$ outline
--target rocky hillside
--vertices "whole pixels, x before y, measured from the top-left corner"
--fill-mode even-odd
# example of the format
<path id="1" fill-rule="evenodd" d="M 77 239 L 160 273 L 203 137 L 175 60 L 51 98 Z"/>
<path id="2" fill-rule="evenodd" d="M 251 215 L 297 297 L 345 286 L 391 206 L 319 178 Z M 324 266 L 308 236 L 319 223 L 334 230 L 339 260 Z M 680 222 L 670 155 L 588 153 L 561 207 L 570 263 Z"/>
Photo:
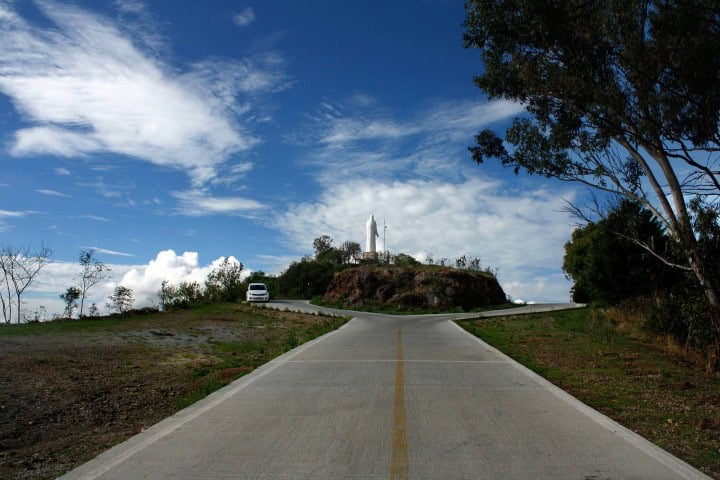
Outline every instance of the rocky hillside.
<path id="1" fill-rule="evenodd" d="M 330 303 L 339 303 L 346 307 L 352 307 L 375 304 L 404 306 L 414 308 L 446 309 L 460 307 L 466 311 L 476 307 L 506 303 L 506 296 L 495 277 L 489 273 L 459 270 L 444 267 L 422 266 L 406 266 L 402 267 L 390 266 L 363 266 L 346 270 L 336 274 L 324 297 L 324 301 Z"/>

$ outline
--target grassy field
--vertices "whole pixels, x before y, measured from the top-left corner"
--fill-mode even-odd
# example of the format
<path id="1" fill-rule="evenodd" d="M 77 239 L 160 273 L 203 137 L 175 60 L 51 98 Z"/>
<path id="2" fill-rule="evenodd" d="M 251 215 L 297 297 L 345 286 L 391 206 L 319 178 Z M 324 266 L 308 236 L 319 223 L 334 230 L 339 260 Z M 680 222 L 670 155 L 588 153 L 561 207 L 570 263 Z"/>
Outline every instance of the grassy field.
<path id="1" fill-rule="evenodd" d="M 714 478 L 720 479 L 720 378 L 706 375 L 691 357 L 680 351 L 674 352 L 642 336 L 622 331 L 612 313 L 586 309 L 457 322 L 464 328 L 533 370 L 584 402 L 677 456 Z"/>
<path id="2" fill-rule="evenodd" d="M 292 348 L 341 326 L 348 319 L 268 310 L 240 304 L 222 304 L 175 312 L 0 327 L 0 479 L 46 479 L 53 478 L 137 433 Z"/>

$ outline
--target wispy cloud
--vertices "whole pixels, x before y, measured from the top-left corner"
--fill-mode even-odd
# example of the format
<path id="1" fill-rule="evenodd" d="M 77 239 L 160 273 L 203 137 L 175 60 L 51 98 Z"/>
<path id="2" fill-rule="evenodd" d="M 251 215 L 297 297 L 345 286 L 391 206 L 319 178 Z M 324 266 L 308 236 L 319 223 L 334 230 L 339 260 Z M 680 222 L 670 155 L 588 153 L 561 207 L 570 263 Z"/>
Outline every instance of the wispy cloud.
<path id="1" fill-rule="evenodd" d="M 316 114 L 311 117 L 310 126 L 296 137 L 312 149 L 303 162 L 317 169 L 317 178 L 323 185 L 331 184 L 339 179 L 368 178 L 389 179 L 399 175 L 406 178 L 416 176 L 427 178 L 458 178 L 458 162 L 468 159 L 467 146 L 472 143 L 473 135 L 480 129 L 523 113 L 522 105 L 506 101 L 476 102 L 441 102 L 418 112 L 410 118 L 401 119 L 386 112 L 373 101 L 358 102 L 350 98 L 348 105 L 323 103 Z"/>
<path id="2" fill-rule="evenodd" d="M 61 168 L 57 168 L 53 171 L 55 171 L 56 175 L 63 176 L 67 176 L 71 175 L 71 173 L 68 169 L 60 167 Z"/>
<path id="3" fill-rule="evenodd" d="M 84 220 L 90 220 L 100 222 L 110 222 L 107 218 L 99 216 L 91 215 L 80 215 L 72 217 L 74 218 Z"/>
<path id="4" fill-rule="evenodd" d="M 98 253 L 103 254 L 114 256 L 129 257 L 135 257 L 135 255 L 118 251 L 108 249 L 100 247 L 94 246 L 81 246 L 78 248 L 93 250 Z"/>
<path id="5" fill-rule="evenodd" d="M 28 215 L 37 213 L 38 212 L 28 210 L 26 211 L 16 211 L 4 210 L 0 210 L 0 218 L 19 218 L 24 217 Z"/>
<path id="6" fill-rule="evenodd" d="M 366 140 L 385 139 L 397 139 L 419 134 L 426 135 L 442 135 L 456 140 L 473 134 L 480 128 L 517 115 L 525 110 L 521 104 L 504 100 L 497 100 L 488 102 L 445 102 L 423 111 L 415 118 L 408 120 L 399 120 L 389 117 L 386 113 L 363 109 L 346 113 L 343 105 L 333 105 L 326 102 L 322 104 L 319 112 L 314 118 L 317 124 L 315 130 L 319 136 L 318 143 L 325 144 L 344 144 Z M 351 97 L 351 102 L 364 107 L 375 105 L 364 96 L 360 96 L 365 100 L 359 102 Z"/>
<path id="7" fill-rule="evenodd" d="M 237 196 L 211 196 L 206 191 L 200 190 L 192 190 L 185 192 L 173 192 L 172 194 L 179 202 L 179 213 L 190 216 L 201 216 L 217 214 L 252 216 L 252 213 L 269 208 L 269 207 L 255 200 Z"/>
<path id="8" fill-rule="evenodd" d="M 68 198 L 72 198 L 71 196 L 54 190 L 46 189 L 36 189 L 35 191 L 44 195 L 57 197 Z"/>
<path id="9" fill-rule="evenodd" d="M 238 13 L 233 16 L 233 21 L 237 26 L 244 27 L 248 26 L 255 21 L 255 14 L 252 8 L 248 6 Z"/>
<path id="10" fill-rule="evenodd" d="M 117 25 L 105 18 L 76 7 L 45 0 L 36 2 L 41 11 L 52 24 L 52 28 L 42 28 L 29 23 L 6 5 L 0 8 L 0 91 L 9 96 L 18 112 L 33 125 L 16 131 L 10 152 L 17 156 L 41 154 L 76 157 L 105 152 L 120 154 L 187 171 L 197 186 L 215 177 L 217 166 L 234 154 L 249 149 L 258 142 L 257 138 L 238 122 L 237 112 L 247 112 L 247 102 L 239 99 L 240 94 L 271 90 L 284 81 L 279 71 L 283 68 L 279 59 L 203 62 L 183 68 L 170 68 L 139 46 Z M 117 5 L 127 13 L 140 8 L 142 2 L 120 1 Z"/>
<path id="11" fill-rule="evenodd" d="M 91 182 L 78 182 L 76 185 L 83 188 L 91 189 L 103 197 L 111 199 L 123 197 L 123 195 L 127 195 L 136 188 L 134 184 L 124 182 L 122 185 L 118 184 L 110 184 L 106 182 L 102 176 L 98 176 Z"/>

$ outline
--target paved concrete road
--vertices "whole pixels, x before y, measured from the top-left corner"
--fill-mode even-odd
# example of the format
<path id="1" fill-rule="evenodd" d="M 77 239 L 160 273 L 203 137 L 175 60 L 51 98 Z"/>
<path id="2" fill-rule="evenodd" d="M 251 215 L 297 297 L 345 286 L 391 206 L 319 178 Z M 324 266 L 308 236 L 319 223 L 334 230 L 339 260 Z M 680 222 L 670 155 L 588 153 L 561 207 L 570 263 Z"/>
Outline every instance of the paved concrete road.
<path id="1" fill-rule="evenodd" d="M 563 479 L 591 480 L 707 478 L 692 468 L 583 405 L 456 326 L 448 319 L 466 315 L 436 315 L 405 317 L 358 313 L 356 318 L 337 331 L 298 348 L 62 477 L 66 479 Z M 284 304 L 280 307 L 314 309 L 305 304 Z"/>

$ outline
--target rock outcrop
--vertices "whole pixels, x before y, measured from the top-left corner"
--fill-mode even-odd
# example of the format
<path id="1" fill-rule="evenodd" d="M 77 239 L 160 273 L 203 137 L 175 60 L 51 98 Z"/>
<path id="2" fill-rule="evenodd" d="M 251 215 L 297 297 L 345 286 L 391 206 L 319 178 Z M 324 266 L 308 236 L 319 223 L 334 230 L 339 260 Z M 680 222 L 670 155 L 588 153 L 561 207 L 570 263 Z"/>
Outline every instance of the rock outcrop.
<path id="1" fill-rule="evenodd" d="M 401 267 L 391 266 L 362 266 L 349 269 L 336 274 L 324 297 L 325 302 L 338 303 L 345 307 L 353 307 L 367 305 L 395 305 L 399 307 L 437 309 L 451 309 L 459 307 L 466 311 L 481 306 L 502 304 L 507 301 L 505 294 L 494 276 L 488 273 L 453 269 L 444 267 L 422 266 Z"/>

